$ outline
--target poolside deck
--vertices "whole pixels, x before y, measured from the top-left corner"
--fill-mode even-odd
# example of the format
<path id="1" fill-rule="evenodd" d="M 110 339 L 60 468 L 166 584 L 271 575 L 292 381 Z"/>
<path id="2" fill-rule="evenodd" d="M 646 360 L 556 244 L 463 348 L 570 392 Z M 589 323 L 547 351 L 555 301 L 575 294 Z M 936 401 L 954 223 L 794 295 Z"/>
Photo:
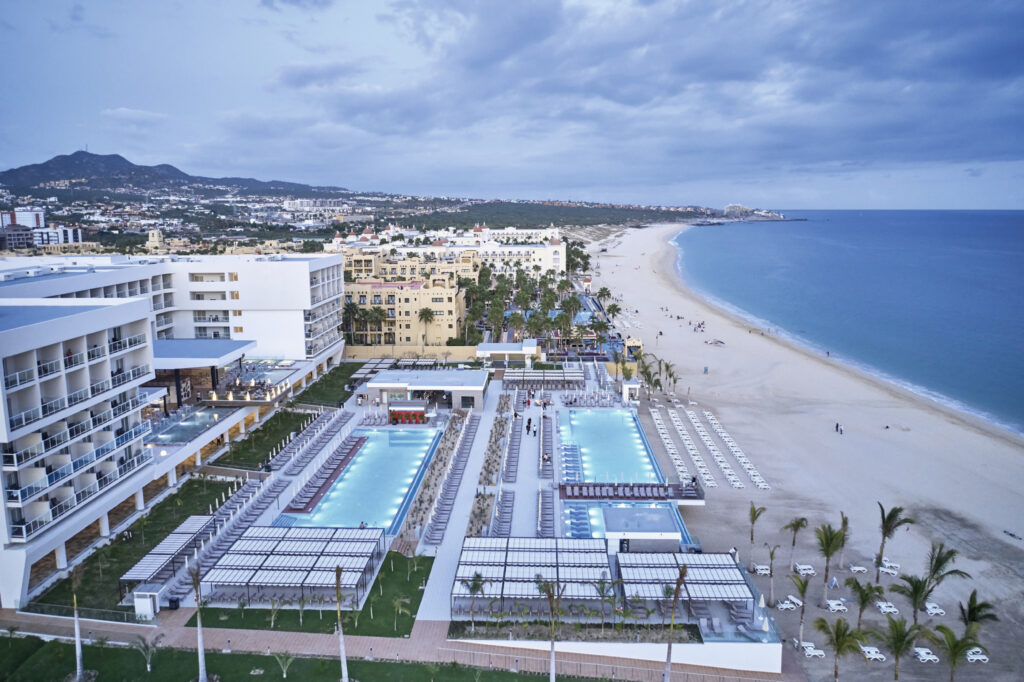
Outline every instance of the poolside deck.
<path id="1" fill-rule="evenodd" d="M 304 505 L 297 506 L 292 503 L 284 510 L 289 513 L 304 514 L 310 514 L 324 496 L 325 496 L 337 479 L 344 471 L 369 438 L 362 436 L 357 438 L 348 451 L 338 463 L 327 479 L 320 486 L 309 502 Z"/>

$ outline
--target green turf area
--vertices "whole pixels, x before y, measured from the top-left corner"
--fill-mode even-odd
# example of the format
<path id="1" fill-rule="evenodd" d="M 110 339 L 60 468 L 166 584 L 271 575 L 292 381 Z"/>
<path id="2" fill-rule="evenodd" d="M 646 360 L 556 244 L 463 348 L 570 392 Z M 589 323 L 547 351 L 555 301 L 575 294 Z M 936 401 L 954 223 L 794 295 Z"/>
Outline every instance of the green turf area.
<path id="1" fill-rule="evenodd" d="M 349 381 L 352 375 L 365 364 L 361 362 L 343 362 L 322 377 L 295 398 L 296 402 L 301 403 L 331 406 L 339 406 L 351 396 L 351 392 L 345 390 L 345 386 Z"/>
<path id="2" fill-rule="evenodd" d="M 147 673 L 143 656 L 137 650 L 125 648 L 84 646 L 83 651 L 84 669 L 98 671 L 98 682 L 134 682 L 140 680 L 155 682 L 181 682 L 197 678 L 198 658 L 195 652 L 161 648 L 152 658 L 152 672 Z M 375 662 L 349 660 L 348 667 L 350 678 L 364 682 L 468 682 L 478 680 L 503 682 L 540 679 L 535 675 L 519 675 L 501 671 L 482 671 L 461 666 Z M 62 680 L 75 671 L 75 657 L 73 644 L 24 638 L 25 646 L 35 648 L 25 659 L 17 661 L 0 657 L 0 662 L 10 661 L 17 665 L 0 667 L 0 679 L 16 682 L 52 682 Z M 274 656 L 243 654 L 207 653 L 205 657 L 208 675 L 218 675 L 223 682 L 242 680 L 282 680 L 281 666 Z M 296 658 L 288 668 L 289 679 L 308 681 L 337 681 L 341 675 L 339 659 Z"/>
<path id="3" fill-rule="evenodd" d="M 261 426 L 247 435 L 245 439 L 231 443 L 228 452 L 213 461 L 213 465 L 255 470 L 261 468 L 273 448 L 277 447 L 290 433 L 301 431 L 301 425 L 313 416 L 309 414 L 284 410 L 280 410 L 272 416 Z"/>
<path id="4" fill-rule="evenodd" d="M 408 573 L 414 562 L 399 553 L 389 552 L 364 607 L 357 617 L 350 612 L 342 611 L 346 634 L 391 637 L 400 637 L 410 634 L 423 593 L 419 586 L 426 583 L 433 561 L 433 557 L 419 557 L 414 564 L 416 568 Z M 297 605 L 280 609 L 275 618 L 274 630 L 330 633 L 334 631 L 336 615 L 333 599 L 324 604 L 307 604 L 303 614 L 303 621 L 300 626 Z M 269 629 L 270 609 L 203 608 L 203 627 L 247 629 Z M 396 627 L 395 598 L 409 598 L 409 603 L 401 605 L 408 613 L 398 614 Z M 194 615 L 186 625 L 195 626 Z M 373 618 L 369 617 L 372 603 Z"/>
<path id="5" fill-rule="evenodd" d="M 210 506 L 230 486 L 226 483 L 200 480 L 193 478 L 183 484 L 177 493 L 166 498 L 152 509 L 148 515 L 131 526 L 132 538 L 126 542 L 117 537 L 108 545 L 96 551 L 77 569 L 82 580 L 78 595 L 79 607 L 120 611 L 119 578 L 190 515 L 207 514 Z M 70 606 L 72 602 L 70 577 L 61 581 L 37 599 L 38 603 Z"/>
<path id="6" fill-rule="evenodd" d="M 15 670 L 38 650 L 43 647 L 44 643 L 41 639 L 34 637 L 11 637 L 11 633 L 7 632 L 0 642 L 0 680 L 8 679 L 7 674 Z"/>

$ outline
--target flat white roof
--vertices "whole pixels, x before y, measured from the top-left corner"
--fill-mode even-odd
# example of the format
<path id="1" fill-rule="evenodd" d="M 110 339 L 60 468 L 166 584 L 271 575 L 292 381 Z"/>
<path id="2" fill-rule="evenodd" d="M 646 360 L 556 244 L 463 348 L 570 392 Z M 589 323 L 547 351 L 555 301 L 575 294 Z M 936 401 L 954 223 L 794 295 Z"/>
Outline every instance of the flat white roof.
<path id="1" fill-rule="evenodd" d="M 211 366 L 223 366 L 240 358 L 247 352 L 254 351 L 257 346 L 257 341 L 222 339 L 159 339 L 153 341 L 153 356 L 155 368 L 160 370 L 183 369 Z"/>
<path id="2" fill-rule="evenodd" d="M 368 382 L 367 386 L 372 389 L 397 388 L 403 388 L 407 390 L 430 390 L 441 391 L 457 389 L 484 389 L 489 374 L 483 370 L 460 370 L 456 369 L 430 370 L 389 370 L 380 371 Z"/>

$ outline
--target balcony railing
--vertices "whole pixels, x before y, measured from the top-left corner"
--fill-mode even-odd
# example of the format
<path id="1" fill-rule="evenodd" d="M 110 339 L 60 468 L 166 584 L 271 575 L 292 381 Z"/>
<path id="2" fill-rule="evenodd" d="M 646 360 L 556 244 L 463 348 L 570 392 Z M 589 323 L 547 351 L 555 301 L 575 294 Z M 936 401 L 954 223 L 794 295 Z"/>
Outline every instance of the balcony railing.
<path id="1" fill-rule="evenodd" d="M 92 497 L 97 493 L 151 461 L 152 453 L 145 451 L 116 468 L 57 504 L 50 509 L 25 523 L 11 525 L 11 538 L 23 542 L 51 523 L 59 519 L 76 507 Z"/>
<path id="2" fill-rule="evenodd" d="M 91 397 L 91 392 L 88 386 L 72 393 L 67 396 L 67 405 L 70 406 L 80 403 Z"/>
<path id="3" fill-rule="evenodd" d="M 47 362 L 37 364 L 37 372 L 39 377 L 42 378 L 51 375 L 60 371 L 61 363 L 59 359 Z"/>
<path id="4" fill-rule="evenodd" d="M 4 466 L 20 466 L 51 451 L 69 441 L 90 431 L 101 428 L 107 425 L 113 420 L 126 413 L 145 404 L 145 400 L 141 395 L 128 399 L 124 399 L 115 406 L 104 411 L 90 418 L 86 418 L 62 431 L 52 435 L 41 441 L 16 452 L 3 454 L 2 461 Z"/>
<path id="5" fill-rule="evenodd" d="M 87 357 L 90 362 L 97 359 L 101 358 L 106 355 L 106 347 L 102 346 L 95 346 L 97 347 L 91 348 L 87 351 Z"/>
<path id="6" fill-rule="evenodd" d="M 144 344 L 146 340 L 146 335 L 142 333 L 127 338 L 109 342 L 108 347 L 111 354 L 123 351 Z"/>
<path id="7" fill-rule="evenodd" d="M 60 397 L 43 403 L 41 406 L 41 416 L 45 417 L 55 413 L 67 407 L 67 399 L 64 397 Z"/>
<path id="8" fill-rule="evenodd" d="M 150 288 L 152 292 L 156 292 L 161 291 L 163 287 L 161 282 L 155 282 L 157 283 L 152 283 Z"/>
<path id="9" fill-rule="evenodd" d="M 7 489 L 7 502 L 23 503 L 33 498 L 77 472 L 134 440 L 144 436 L 149 430 L 151 426 L 147 423 L 139 425 L 110 441 L 84 454 L 80 455 L 73 460 L 27 486 L 17 489 Z"/>
<path id="10" fill-rule="evenodd" d="M 112 387 L 116 387 L 122 385 L 127 382 L 142 376 L 148 373 L 149 369 L 148 365 L 140 365 L 134 367 L 126 372 L 119 374 L 112 375 L 111 380 Z"/>
<path id="11" fill-rule="evenodd" d="M 69 369 L 84 364 L 86 358 L 85 353 L 78 353 L 65 356 L 64 361 L 64 368 Z"/>
<path id="12" fill-rule="evenodd" d="M 225 316 L 215 315 L 194 315 L 193 319 L 194 323 L 227 323 L 229 319 Z"/>
<path id="13" fill-rule="evenodd" d="M 156 319 L 156 326 L 159 327 L 167 326 L 172 324 L 173 320 L 170 316 L 158 316 Z"/>
<path id="14" fill-rule="evenodd" d="M 93 396 L 97 395 L 110 389 L 111 385 L 109 380 L 105 379 L 94 383 L 90 385 L 90 391 Z"/>
<path id="15" fill-rule="evenodd" d="M 31 369 L 27 369 L 7 374 L 4 379 L 5 381 L 5 388 L 10 389 L 27 383 L 31 381 L 35 378 L 35 370 Z"/>
<path id="16" fill-rule="evenodd" d="M 157 311 L 165 308 L 168 304 L 165 303 L 161 301 L 157 301 L 152 304 L 152 309 L 153 311 Z"/>

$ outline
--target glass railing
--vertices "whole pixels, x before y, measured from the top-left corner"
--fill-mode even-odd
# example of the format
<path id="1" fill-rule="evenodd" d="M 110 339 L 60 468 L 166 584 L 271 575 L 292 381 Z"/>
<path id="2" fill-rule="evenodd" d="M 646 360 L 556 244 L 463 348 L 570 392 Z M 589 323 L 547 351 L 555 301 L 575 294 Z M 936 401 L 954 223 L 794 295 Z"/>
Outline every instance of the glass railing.
<path id="1" fill-rule="evenodd" d="M 5 388 L 13 388 L 32 381 L 35 377 L 35 370 L 27 369 L 5 375 Z"/>
<path id="2" fill-rule="evenodd" d="M 67 407 L 67 399 L 62 397 L 63 398 L 58 398 L 45 402 L 41 406 L 41 416 L 48 416 L 57 412 Z"/>
<path id="3" fill-rule="evenodd" d="M 144 334 L 138 334 L 127 338 L 109 342 L 108 346 L 110 354 L 112 354 L 144 344 L 147 336 Z"/>
<path id="4" fill-rule="evenodd" d="M 111 386 L 110 381 L 105 379 L 94 383 L 90 385 L 90 391 L 93 396 L 106 391 L 110 389 Z"/>
<path id="5" fill-rule="evenodd" d="M 120 374 L 112 375 L 111 380 L 111 385 L 114 387 L 120 386 L 129 381 L 145 375 L 149 370 L 148 365 L 140 365 Z"/>
<path id="6" fill-rule="evenodd" d="M 84 364 L 85 360 L 85 353 L 77 353 L 75 354 L 65 356 L 64 361 L 64 368 L 69 369 Z"/>
<path id="7" fill-rule="evenodd" d="M 71 406 L 87 400 L 91 395 L 90 389 L 87 387 L 71 393 L 67 397 L 67 405 Z"/>
<path id="8" fill-rule="evenodd" d="M 159 301 L 152 303 L 152 309 L 153 311 L 157 311 L 167 307 L 167 306 L 168 305 L 163 302 Z"/>
<path id="9" fill-rule="evenodd" d="M 40 378 L 51 375 L 60 371 L 61 364 L 59 359 L 47 362 L 37 364 L 37 373 Z"/>
<path id="10" fill-rule="evenodd" d="M 97 346 L 92 348 L 87 351 L 87 357 L 89 361 L 92 361 L 101 358 L 106 355 L 106 348 L 102 346 Z"/>

